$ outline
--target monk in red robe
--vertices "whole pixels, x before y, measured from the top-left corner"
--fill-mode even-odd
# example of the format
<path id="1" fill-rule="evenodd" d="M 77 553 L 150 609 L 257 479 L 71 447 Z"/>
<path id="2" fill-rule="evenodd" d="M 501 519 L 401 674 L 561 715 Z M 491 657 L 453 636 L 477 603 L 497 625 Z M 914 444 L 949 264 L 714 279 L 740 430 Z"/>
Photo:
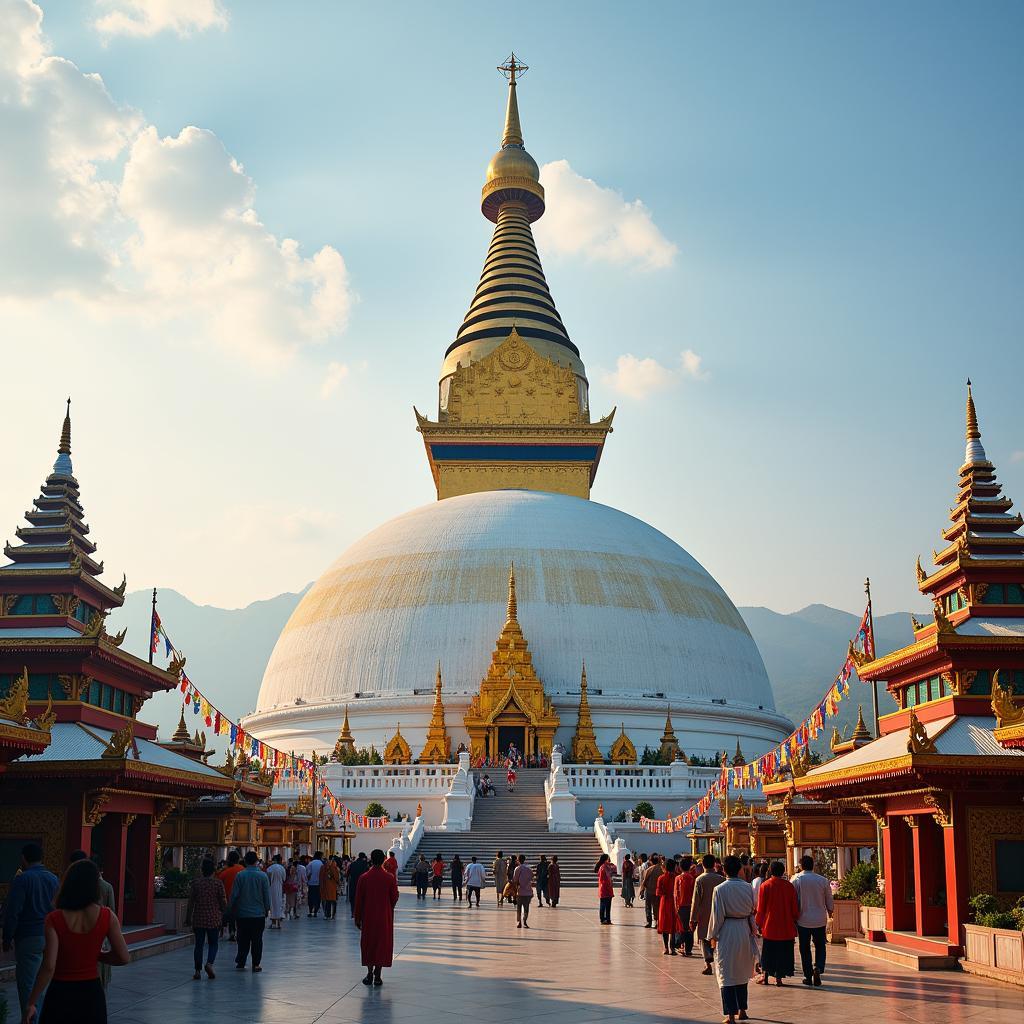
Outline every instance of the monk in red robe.
<path id="1" fill-rule="evenodd" d="M 394 908 L 399 898 L 397 881 L 394 875 L 384 870 L 385 853 L 377 848 L 371 852 L 371 867 L 360 877 L 356 892 L 354 919 L 356 925 L 361 931 L 361 964 L 367 967 L 367 974 L 362 980 L 365 985 L 382 986 L 381 971 L 383 967 L 391 967 L 393 959 Z"/>

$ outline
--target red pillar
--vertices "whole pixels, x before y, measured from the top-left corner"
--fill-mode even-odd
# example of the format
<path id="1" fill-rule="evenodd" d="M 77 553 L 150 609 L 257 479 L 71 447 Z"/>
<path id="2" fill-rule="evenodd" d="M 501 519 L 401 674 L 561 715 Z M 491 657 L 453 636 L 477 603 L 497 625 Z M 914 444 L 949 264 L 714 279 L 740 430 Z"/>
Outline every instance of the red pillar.
<path id="1" fill-rule="evenodd" d="M 970 895 L 968 864 L 968 857 L 965 841 L 966 816 L 959 808 L 955 808 L 951 824 L 942 827 L 945 861 L 948 942 L 952 945 L 963 946 L 965 941 L 963 925 L 969 922 L 968 900 Z"/>
<path id="2" fill-rule="evenodd" d="M 103 818 L 100 838 L 101 846 L 99 852 L 104 877 L 113 887 L 117 914 L 123 921 L 124 911 L 124 889 L 126 858 L 127 830 L 124 824 L 124 815 L 117 813 L 109 813 Z"/>
<path id="3" fill-rule="evenodd" d="M 911 855 L 909 829 L 898 815 L 887 819 L 887 827 L 882 829 L 884 854 L 886 868 L 885 891 L 886 929 L 890 931 L 908 930 L 914 926 L 914 907 L 907 902 L 907 879 L 908 859 Z"/>
<path id="4" fill-rule="evenodd" d="M 131 875 L 133 900 L 124 908 L 128 924 L 149 924 L 153 922 L 154 879 L 154 866 L 157 838 L 157 831 L 152 816 L 140 814 L 129 830 L 126 857 L 127 868 Z"/>

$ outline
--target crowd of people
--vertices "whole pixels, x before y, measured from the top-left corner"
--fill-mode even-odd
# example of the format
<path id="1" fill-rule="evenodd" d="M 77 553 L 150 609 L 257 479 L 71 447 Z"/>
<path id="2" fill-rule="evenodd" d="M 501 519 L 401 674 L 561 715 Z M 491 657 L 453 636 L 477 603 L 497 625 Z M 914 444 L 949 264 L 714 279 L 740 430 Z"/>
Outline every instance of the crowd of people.
<path id="1" fill-rule="evenodd" d="M 753 862 L 750 857 L 704 855 L 699 860 L 689 855 L 666 856 L 641 854 L 636 860 L 627 854 L 622 865 L 620 894 L 625 908 L 633 908 L 638 895 L 645 907 L 646 928 L 656 929 L 662 940 L 664 956 L 693 957 L 696 945 L 704 962 L 702 974 L 717 976 L 726 1023 L 748 1019 L 748 985 L 751 979 L 765 986 L 773 980 L 778 987 L 795 974 L 794 942 L 798 940 L 804 986 L 821 987 L 826 961 L 826 929 L 833 907 L 831 883 L 814 869 L 813 857 L 803 856 L 800 871 L 789 880 L 782 862 Z M 600 924 L 610 925 L 616 871 L 607 854 L 602 854 L 594 869 L 597 876 Z"/>

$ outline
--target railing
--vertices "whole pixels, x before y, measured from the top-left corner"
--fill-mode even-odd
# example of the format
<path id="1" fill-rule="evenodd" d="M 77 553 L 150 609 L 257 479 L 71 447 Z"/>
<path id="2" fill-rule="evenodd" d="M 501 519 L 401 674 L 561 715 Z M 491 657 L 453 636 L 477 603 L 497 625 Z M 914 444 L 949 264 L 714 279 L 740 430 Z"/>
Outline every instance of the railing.
<path id="1" fill-rule="evenodd" d="M 397 859 L 400 872 L 404 868 L 409 859 L 415 852 L 424 831 L 423 818 L 418 816 L 411 825 L 406 823 L 401 835 L 397 839 L 391 849 Z"/>
<path id="2" fill-rule="evenodd" d="M 669 765 L 637 766 L 559 765 L 559 770 L 563 774 L 569 791 L 578 796 L 621 796 L 684 797 L 692 792 L 696 800 L 719 775 L 720 768 L 692 766 L 682 761 L 676 761 Z M 551 778 L 556 771 L 553 757 Z"/>
<path id="3" fill-rule="evenodd" d="M 329 762 L 320 770 L 328 785 L 339 798 L 343 799 L 346 791 L 401 794 L 435 793 L 441 796 L 450 790 L 453 778 L 459 771 L 459 765 L 392 765 L 348 766 Z"/>
<path id="4" fill-rule="evenodd" d="M 457 769 L 450 779 L 450 783 L 445 796 L 444 817 L 439 831 L 461 832 L 471 830 L 473 811 L 475 802 L 476 784 L 473 773 L 469 769 L 469 753 L 461 753 L 459 757 L 459 763 Z"/>
<path id="5" fill-rule="evenodd" d="M 612 837 L 605 824 L 603 818 L 597 817 L 594 823 L 594 834 L 603 852 L 609 855 L 617 873 L 621 873 L 622 865 L 626 855 L 630 851 L 622 839 Z"/>

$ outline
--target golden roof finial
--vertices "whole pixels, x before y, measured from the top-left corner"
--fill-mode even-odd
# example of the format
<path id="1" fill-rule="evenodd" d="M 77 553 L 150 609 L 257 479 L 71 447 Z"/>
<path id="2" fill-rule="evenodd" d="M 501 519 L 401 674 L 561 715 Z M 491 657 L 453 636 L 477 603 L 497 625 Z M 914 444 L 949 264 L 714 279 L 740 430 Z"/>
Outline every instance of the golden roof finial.
<path id="1" fill-rule="evenodd" d="M 352 737 L 349 721 L 348 705 L 346 703 L 344 720 L 340 736 L 345 739 L 351 739 Z"/>
<path id="2" fill-rule="evenodd" d="M 71 455 L 71 427 L 70 410 L 71 398 L 68 396 L 66 415 L 64 419 L 58 449 L 58 454 Z"/>
<path id="3" fill-rule="evenodd" d="M 978 422 L 975 405 L 973 400 L 971 382 L 968 377 L 967 384 L 966 425 L 966 437 L 967 441 L 980 439 L 981 435 Z"/>
<path id="4" fill-rule="evenodd" d="M 510 562 L 510 567 L 508 589 L 507 622 L 512 623 L 517 622 L 517 608 L 516 581 L 514 569 L 514 562 Z"/>
<path id="5" fill-rule="evenodd" d="M 868 730 L 864 721 L 863 714 L 863 708 L 861 704 L 858 707 L 858 718 L 854 729 L 851 738 L 856 741 L 867 740 L 871 740 L 871 735 Z"/>
<path id="6" fill-rule="evenodd" d="M 188 732 L 184 714 L 184 703 L 182 706 L 178 725 L 172 737 L 172 742 L 190 742 L 191 738 Z"/>
<path id="7" fill-rule="evenodd" d="M 514 51 L 507 60 L 497 68 L 509 81 L 509 88 L 507 108 L 504 129 L 501 144 L 502 148 L 508 145 L 523 146 L 524 143 L 518 109 L 516 89 L 516 78 L 521 76 L 528 70 L 528 66 L 518 61 Z"/>
<path id="8" fill-rule="evenodd" d="M 435 692 L 438 697 L 440 696 L 442 687 L 442 679 L 441 662 L 439 658 L 438 662 L 435 687 Z"/>
<path id="9" fill-rule="evenodd" d="M 581 683 L 581 690 L 585 693 L 587 686 L 587 677 L 585 663 L 585 658 L 582 662 Z"/>

